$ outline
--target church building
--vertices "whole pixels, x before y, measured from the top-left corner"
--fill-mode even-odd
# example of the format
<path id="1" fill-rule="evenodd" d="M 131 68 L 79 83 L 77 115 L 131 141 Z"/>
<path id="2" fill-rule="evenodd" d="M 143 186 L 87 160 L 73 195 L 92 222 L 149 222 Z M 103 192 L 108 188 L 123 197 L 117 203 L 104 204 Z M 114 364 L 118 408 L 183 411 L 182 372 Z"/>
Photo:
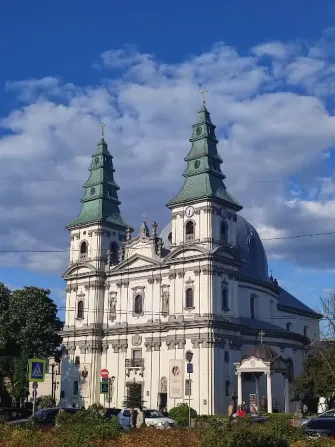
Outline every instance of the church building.
<path id="1" fill-rule="evenodd" d="M 311 339 L 319 336 L 319 315 L 285 290 L 269 275 L 266 255 L 260 238 L 254 227 L 240 215 L 242 206 L 227 189 L 224 182 L 225 176 L 221 169 L 222 160 L 217 150 L 215 127 L 204 102 L 198 113 L 197 123 L 192 126 L 191 147 L 185 158 L 184 183 L 167 204 L 171 212 L 171 220 L 160 233 L 156 222 L 148 223 L 145 215 L 141 226 L 136 232 L 122 216 L 112 156 L 103 135 L 91 160 L 80 213 L 67 227 L 70 233 L 70 262 L 63 276 L 66 282 L 66 310 L 63 340 L 65 351 L 62 367 L 61 404 L 83 406 L 99 403 L 107 407 L 122 408 L 129 384 L 136 383 L 141 390 L 145 408 L 170 409 L 182 403 L 189 403 L 201 415 L 225 413 L 232 397 L 248 405 L 265 403 L 267 410 L 290 411 L 292 404 L 291 386 L 295 376 L 301 374 L 305 349 Z"/>

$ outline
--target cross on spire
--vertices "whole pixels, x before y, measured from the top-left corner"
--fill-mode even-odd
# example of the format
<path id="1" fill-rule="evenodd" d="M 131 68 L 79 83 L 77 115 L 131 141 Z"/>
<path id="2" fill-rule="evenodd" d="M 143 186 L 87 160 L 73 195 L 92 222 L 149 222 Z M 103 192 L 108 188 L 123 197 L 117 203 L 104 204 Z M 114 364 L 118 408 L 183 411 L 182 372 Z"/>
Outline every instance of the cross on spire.
<path id="1" fill-rule="evenodd" d="M 101 124 L 101 126 L 102 138 L 104 138 L 104 131 L 105 125 L 103 121 Z"/>
<path id="2" fill-rule="evenodd" d="M 145 223 L 146 221 L 147 215 L 145 211 L 142 215 L 142 216 L 144 220 Z"/>
<path id="3" fill-rule="evenodd" d="M 260 339 L 260 343 L 262 346 L 263 342 L 263 338 L 265 334 L 265 333 L 262 329 L 259 333 Z"/>
<path id="4" fill-rule="evenodd" d="M 200 93 L 202 94 L 203 98 L 203 104 L 207 103 L 206 102 L 206 98 L 205 96 L 208 91 L 208 89 L 207 91 L 204 87 L 203 89 Z"/>

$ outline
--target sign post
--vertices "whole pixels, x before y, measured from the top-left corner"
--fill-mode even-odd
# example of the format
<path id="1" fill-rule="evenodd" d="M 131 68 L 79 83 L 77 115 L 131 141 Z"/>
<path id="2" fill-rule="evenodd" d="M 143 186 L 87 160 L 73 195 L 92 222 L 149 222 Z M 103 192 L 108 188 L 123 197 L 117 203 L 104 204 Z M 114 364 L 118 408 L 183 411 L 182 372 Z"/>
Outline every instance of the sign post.
<path id="1" fill-rule="evenodd" d="M 106 379 L 108 379 L 109 375 L 109 371 L 106 369 L 102 369 L 100 372 L 100 374 L 101 378 Z"/>
<path id="2" fill-rule="evenodd" d="M 44 359 L 39 359 L 35 358 L 29 360 L 29 382 L 44 382 L 45 380 L 46 366 L 46 360 Z"/>
<path id="3" fill-rule="evenodd" d="M 38 384 L 35 380 L 35 383 L 34 381 L 32 386 L 33 390 L 33 394 L 32 392 L 33 398 L 33 415 L 35 415 L 36 400 Z"/>

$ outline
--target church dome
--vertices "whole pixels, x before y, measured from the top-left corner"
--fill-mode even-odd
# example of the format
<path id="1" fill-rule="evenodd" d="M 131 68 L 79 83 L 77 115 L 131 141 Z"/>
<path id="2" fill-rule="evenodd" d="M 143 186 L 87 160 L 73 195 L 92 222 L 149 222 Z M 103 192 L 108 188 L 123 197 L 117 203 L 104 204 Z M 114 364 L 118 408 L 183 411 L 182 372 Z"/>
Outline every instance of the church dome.
<path id="1" fill-rule="evenodd" d="M 270 347 L 265 345 L 257 345 L 259 346 L 254 346 L 250 349 L 245 357 L 246 358 L 254 357 L 260 359 L 264 361 L 272 361 L 276 359 L 277 355 L 275 351 Z"/>
<path id="2" fill-rule="evenodd" d="M 268 267 L 266 254 L 260 238 L 254 227 L 245 219 L 241 216 L 237 214 L 236 231 L 236 241 L 237 245 L 236 247 L 241 257 L 245 262 L 241 267 L 239 273 L 243 276 L 254 279 L 269 282 L 268 271 Z M 171 229 L 171 221 L 162 231 L 160 235 L 164 243 L 164 247 L 168 249 L 170 248 Z"/>

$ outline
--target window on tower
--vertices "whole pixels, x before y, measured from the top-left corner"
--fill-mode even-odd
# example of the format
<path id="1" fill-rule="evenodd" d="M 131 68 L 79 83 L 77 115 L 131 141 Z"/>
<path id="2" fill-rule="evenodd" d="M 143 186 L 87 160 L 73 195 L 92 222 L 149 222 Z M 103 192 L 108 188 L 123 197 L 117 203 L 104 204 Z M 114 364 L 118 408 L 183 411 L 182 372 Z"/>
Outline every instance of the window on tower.
<path id="1" fill-rule="evenodd" d="M 80 246 L 80 260 L 83 260 L 87 258 L 88 250 L 88 245 L 86 241 L 83 241 Z"/>
<path id="2" fill-rule="evenodd" d="M 172 243 L 172 232 L 170 232 L 168 236 L 168 239 L 169 243 Z"/>
<path id="3" fill-rule="evenodd" d="M 110 264 L 112 265 L 116 265 L 118 262 L 118 256 L 119 248 L 118 244 L 114 241 L 112 242 L 111 243 L 109 248 L 110 252 Z"/>
<path id="4" fill-rule="evenodd" d="M 143 313 L 143 299 L 141 295 L 137 295 L 134 300 L 134 313 L 137 315 L 142 315 Z"/>
<path id="5" fill-rule="evenodd" d="M 186 225 L 186 241 L 193 241 L 194 239 L 194 223 L 192 221 L 188 221 Z"/>
<path id="6" fill-rule="evenodd" d="M 77 303 L 77 319 L 83 319 L 84 317 L 84 302 L 82 300 Z"/>
<path id="7" fill-rule="evenodd" d="M 228 242 L 228 229 L 227 225 L 225 221 L 222 221 L 220 227 L 220 240 L 223 242 Z"/>
<path id="8" fill-rule="evenodd" d="M 186 308 L 194 308 L 194 292 L 192 288 L 188 288 L 186 291 Z"/>
<path id="9" fill-rule="evenodd" d="M 289 322 L 287 323 L 286 324 L 286 329 L 289 333 L 292 329 L 292 324 L 293 323 Z"/>
<path id="10" fill-rule="evenodd" d="M 227 311 L 229 309 L 228 296 L 228 289 L 226 284 L 223 284 L 222 286 L 221 295 L 221 299 L 222 309 L 223 311 Z"/>
<path id="11" fill-rule="evenodd" d="M 255 306 L 256 296 L 252 294 L 250 298 L 250 316 L 253 320 L 255 317 Z"/>

